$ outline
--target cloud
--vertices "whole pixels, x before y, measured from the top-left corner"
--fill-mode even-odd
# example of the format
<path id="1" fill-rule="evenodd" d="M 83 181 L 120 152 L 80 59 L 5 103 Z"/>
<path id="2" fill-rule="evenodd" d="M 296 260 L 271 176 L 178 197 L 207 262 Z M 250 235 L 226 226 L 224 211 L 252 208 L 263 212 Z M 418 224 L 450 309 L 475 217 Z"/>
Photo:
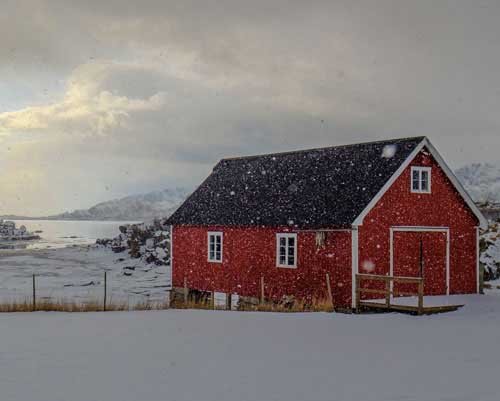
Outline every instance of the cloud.
<path id="1" fill-rule="evenodd" d="M 125 127 L 127 121 L 133 113 L 160 109 L 164 103 L 164 94 L 160 92 L 143 99 L 116 95 L 100 86 L 110 72 L 106 65 L 85 65 L 77 70 L 70 78 L 70 83 L 62 100 L 53 104 L 29 107 L 19 110 L 0 114 L 0 134 L 5 135 L 31 131 L 69 134 L 74 133 L 85 136 L 92 135 L 104 135 L 112 129 L 119 127 Z"/>

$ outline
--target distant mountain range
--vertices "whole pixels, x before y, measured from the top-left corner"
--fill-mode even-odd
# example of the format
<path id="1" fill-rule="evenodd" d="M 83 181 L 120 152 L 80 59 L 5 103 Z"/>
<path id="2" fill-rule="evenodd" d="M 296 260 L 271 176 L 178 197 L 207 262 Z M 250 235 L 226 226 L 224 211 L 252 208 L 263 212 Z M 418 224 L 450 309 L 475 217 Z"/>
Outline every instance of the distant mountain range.
<path id="1" fill-rule="evenodd" d="M 40 217 L 36 219 L 62 220 L 125 220 L 150 221 L 155 218 L 168 217 L 182 203 L 189 194 L 190 191 L 184 188 L 176 188 L 157 191 L 144 194 L 133 195 L 100 203 L 88 209 L 83 209 L 45 217 Z M 33 219 L 32 217 L 18 216 L 0 216 L 5 219 Z"/>
<path id="2" fill-rule="evenodd" d="M 50 216 L 51 219 L 64 220 L 149 220 L 156 218 L 169 216 L 185 199 L 189 194 L 187 190 L 183 188 L 174 188 L 142 194 L 129 196 L 119 199 L 112 200 L 100 203 L 88 209 L 76 210 L 71 212 L 67 212 L 54 216 Z"/>
<path id="3" fill-rule="evenodd" d="M 497 165 L 489 163 L 474 163 L 455 170 L 456 175 L 473 198 L 475 202 L 484 203 L 500 203 L 500 165 Z"/>

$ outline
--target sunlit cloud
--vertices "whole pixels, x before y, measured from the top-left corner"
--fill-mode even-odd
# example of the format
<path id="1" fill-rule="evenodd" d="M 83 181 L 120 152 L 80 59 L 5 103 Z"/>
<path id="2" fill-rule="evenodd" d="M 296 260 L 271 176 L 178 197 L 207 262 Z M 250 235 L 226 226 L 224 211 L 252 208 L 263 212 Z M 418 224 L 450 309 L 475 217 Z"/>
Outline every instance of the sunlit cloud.
<path id="1" fill-rule="evenodd" d="M 35 131 L 39 132 L 44 131 L 67 133 L 76 133 L 84 135 L 103 135 L 111 129 L 124 126 L 133 113 L 142 111 L 159 110 L 165 102 L 164 94 L 160 92 L 144 99 L 132 98 L 116 95 L 99 87 L 99 80 L 102 66 L 91 68 L 81 68 L 69 79 L 70 83 L 66 93 L 61 101 L 53 104 L 29 107 L 19 110 L 0 114 L 0 135 L 13 134 L 17 132 Z"/>

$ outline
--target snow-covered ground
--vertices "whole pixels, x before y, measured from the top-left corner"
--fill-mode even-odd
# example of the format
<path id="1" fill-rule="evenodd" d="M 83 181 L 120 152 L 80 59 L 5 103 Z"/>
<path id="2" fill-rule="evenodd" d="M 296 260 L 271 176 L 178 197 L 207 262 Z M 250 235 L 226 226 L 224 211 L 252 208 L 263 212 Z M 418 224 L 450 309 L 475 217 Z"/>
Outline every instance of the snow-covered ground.
<path id="1" fill-rule="evenodd" d="M 320 313 L 294 314 L 177 310 L 142 312 L 119 312 L 78 314 L 46 313 L 0 314 L 0 399 L 12 401 L 163 401 L 167 400 L 186 401 L 378 401 L 383 400 L 446 401 L 497 401 L 500 397 L 498 382 L 500 327 L 500 297 L 495 295 L 461 297 L 465 306 L 457 312 L 420 317 L 397 314 L 352 315 Z"/>
<path id="2" fill-rule="evenodd" d="M 168 267 L 145 263 L 139 260 L 129 258 L 126 252 L 116 254 L 107 248 L 89 245 L 55 249 L 33 250 L 1 250 L 0 255 L 0 301 L 22 300 L 31 297 L 32 291 L 32 274 L 36 275 L 37 296 L 40 298 L 47 297 L 58 299 L 64 298 L 76 301 L 91 300 L 103 298 L 103 284 L 104 272 L 107 271 L 108 295 L 112 301 L 133 303 L 146 301 L 161 302 L 165 300 L 170 286 L 170 273 Z"/>

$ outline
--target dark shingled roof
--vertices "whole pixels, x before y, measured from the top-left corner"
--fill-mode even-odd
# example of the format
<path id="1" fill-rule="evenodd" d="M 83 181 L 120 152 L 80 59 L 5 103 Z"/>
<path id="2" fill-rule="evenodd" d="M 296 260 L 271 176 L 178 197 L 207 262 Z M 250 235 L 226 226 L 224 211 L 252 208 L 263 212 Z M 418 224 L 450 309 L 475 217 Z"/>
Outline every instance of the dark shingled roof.
<path id="1" fill-rule="evenodd" d="M 349 227 L 356 218 L 424 138 L 415 137 L 375 142 L 228 159 L 221 160 L 214 168 L 212 173 L 176 211 L 167 221 L 168 224 L 179 225 L 279 226 L 290 225 L 303 228 Z"/>

